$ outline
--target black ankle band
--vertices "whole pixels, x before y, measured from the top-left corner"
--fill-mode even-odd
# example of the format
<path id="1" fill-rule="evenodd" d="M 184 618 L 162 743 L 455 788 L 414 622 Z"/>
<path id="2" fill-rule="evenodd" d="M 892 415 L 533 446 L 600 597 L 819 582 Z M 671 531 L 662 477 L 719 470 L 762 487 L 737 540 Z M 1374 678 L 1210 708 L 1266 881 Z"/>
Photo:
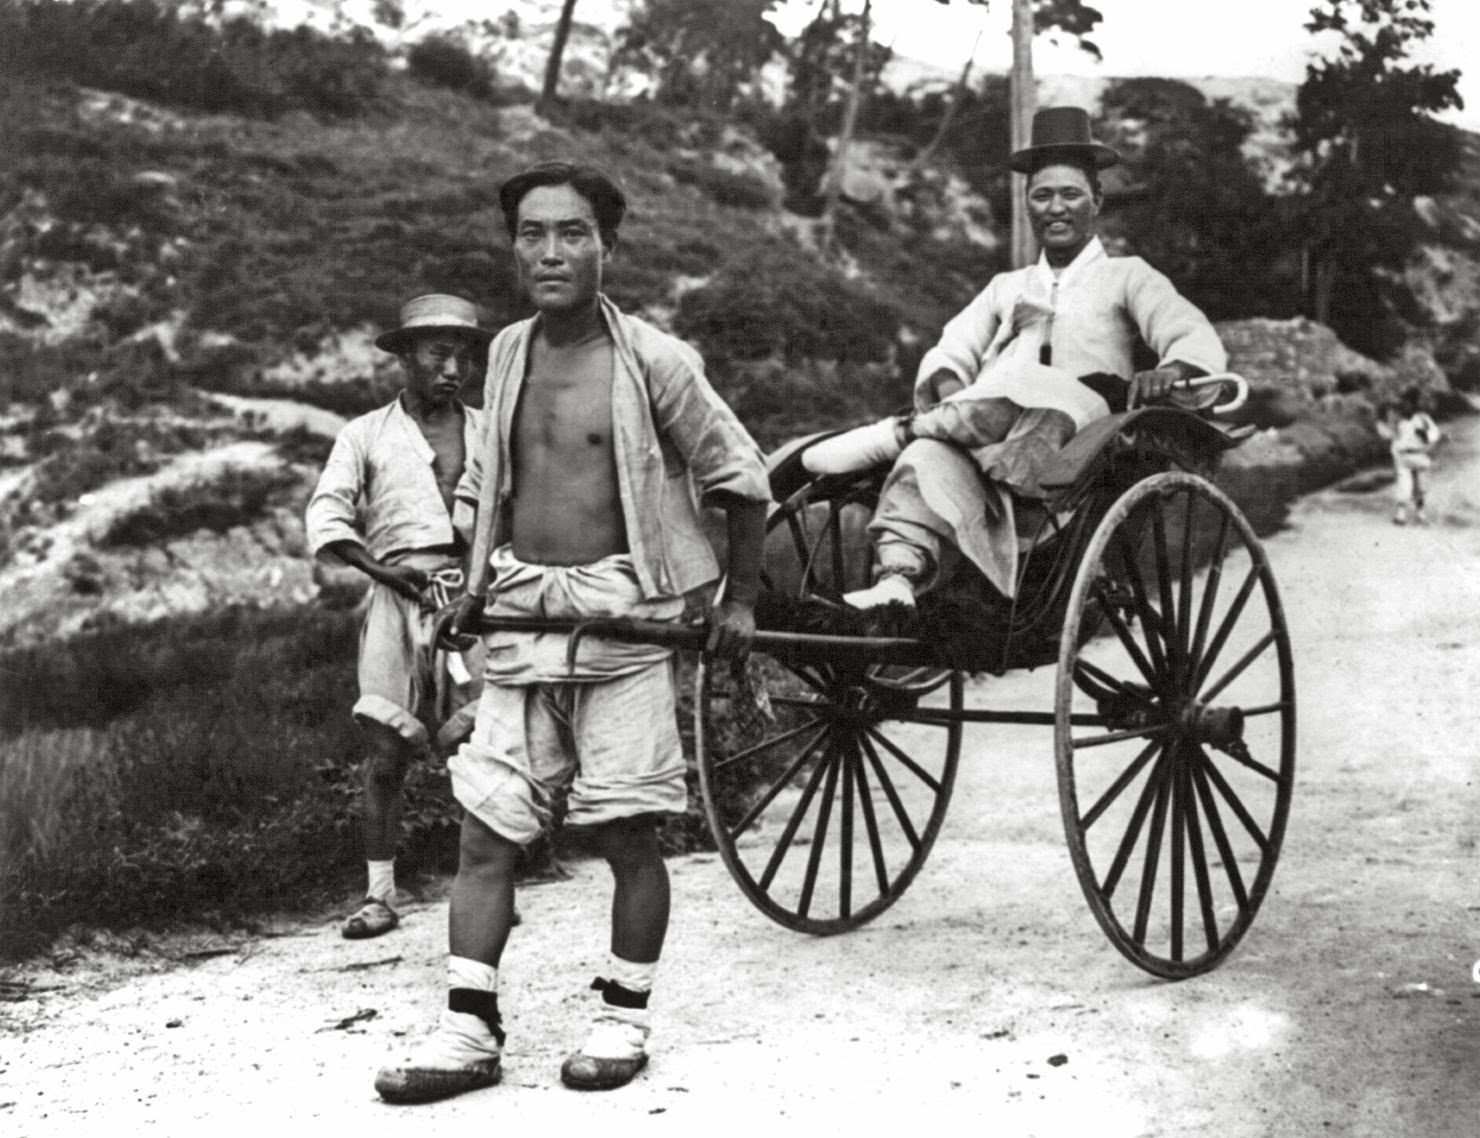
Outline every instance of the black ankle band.
<path id="1" fill-rule="evenodd" d="M 641 992 L 628 989 L 617 982 L 597 977 L 591 984 L 591 989 L 602 992 L 604 1002 L 610 1005 L 630 1009 L 647 1009 L 650 993 L 645 991 Z"/>
<path id="2" fill-rule="evenodd" d="M 463 988 L 451 988 L 448 993 L 448 1009 L 453 1012 L 476 1015 L 483 1020 L 498 1043 L 502 1047 L 507 1036 L 502 1027 L 496 992 Z"/>

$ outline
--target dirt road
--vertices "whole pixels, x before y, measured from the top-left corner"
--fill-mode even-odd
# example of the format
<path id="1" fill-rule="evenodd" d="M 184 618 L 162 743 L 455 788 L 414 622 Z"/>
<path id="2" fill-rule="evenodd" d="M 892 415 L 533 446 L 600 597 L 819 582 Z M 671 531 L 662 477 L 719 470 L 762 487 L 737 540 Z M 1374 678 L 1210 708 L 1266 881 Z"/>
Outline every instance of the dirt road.
<path id="1" fill-rule="evenodd" d="M 0 1132 L 13 1136 L 239 1133 L 373 1135 L 510 1129 L 535 1134 L 878 1133 L 987 1121 L 1001 1135 L 1468 1138 L 1480 1131 L 1480 861 L 1480 741 L 1480 423 L 1460 424 L 1439 465 L 1433 527 L 1400 529 L 1389 523 L 1387 489 L 1326 493 L 1304 502 L 1268 547 L 1286 604 L 1297 661 L 1301 741 L 1296 795 L 1281 863 L 1259 919 L 1236 953 L 1215 973 L 1173 985 L 1141 974 L 1106 944 L 1078 892 L 1061 835 L 1048 730 L 971 729 L 950 816 L 930 862 L 901 902 L 872 925 L 847 937 L 808 939 L 775 927 L 745 902 L 714 855 L 672 861 L 676 919 L 660 976 L 652 1066 L 630 1088 L 590 1097 L 559 1088 L 558 1061 L 580 1036 L 591 998 L 584 985 L 602 967 L 607 878 L 599 865 L 575 865 L 575 879 L 522 892 L 525 921 L 506 956 L 504 1005 L 511 1032 L 503 1086 L 433 1106 L 392 1108 L 377 1101 L 372 1072 L 428 1026 L 440 1001 L 446 903 L 435 897 L 410 906 L 402 930 L 376 942 L 345 943 L 330 925 L 290 925 L 251 941 L 178 939 L 141 958 L 81 957 L 61 968 L 24 970 L 0 991 Z M 974 685 L 972 700 L 1049 708 L 1051 668 Z"/>

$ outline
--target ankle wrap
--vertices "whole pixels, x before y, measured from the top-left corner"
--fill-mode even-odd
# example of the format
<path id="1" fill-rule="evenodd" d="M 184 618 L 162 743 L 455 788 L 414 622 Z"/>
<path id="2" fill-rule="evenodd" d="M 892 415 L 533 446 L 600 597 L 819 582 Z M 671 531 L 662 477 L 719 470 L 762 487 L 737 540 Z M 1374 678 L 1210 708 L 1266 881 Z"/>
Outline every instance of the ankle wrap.
<path id="1" fill-rule="evenodd" d="M 650 993 L 645 991 L 641 992 L 631 990 L 614 981 L 598 977 L 590 985 L 591 989 L 602 992 L 604 1002 L 613 1006 L 630 1009 L 647 1009 Z"/>
<path id="2" fill-rule="evenodd" d="M 464 988 L 451 988 L 448 994 L 448 1009 L 453 1012 L 476 1015 L 483 1020 L 501 1048 L 505 1042 L 506 1034 L 501 1025 L 501 1018 L 498 1007 L 497 994 L 493 992 Z"/>

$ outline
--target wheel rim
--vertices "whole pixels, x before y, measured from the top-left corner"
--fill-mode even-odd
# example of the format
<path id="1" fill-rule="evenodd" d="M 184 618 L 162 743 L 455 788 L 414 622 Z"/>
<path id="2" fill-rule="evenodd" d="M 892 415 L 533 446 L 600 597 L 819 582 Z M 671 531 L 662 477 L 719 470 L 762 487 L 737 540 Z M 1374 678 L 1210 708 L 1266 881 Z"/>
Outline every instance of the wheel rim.
<path id="1" fill-rule="evenodd" d="M 945 816 L 959 762 L 963 682 L 952 672 L 926 707 L 913 696 L 893 696 L 857 670 L 850 676 L 831 666 L 783 667 L 772 662 L 769 689 L 774 720 L 753 731 L 736 725 L 733 704 L 742 699 L 727 668 L 711 668 L 701 662 L 697 674 L 695 735 L 702 796 L 712 835 L 727 867 L 750 901 L 778 923 L 799 931 L 826 935 L 855 928 L 879 914 L 901 896 L 929 854 Z M 941 710 L 953 713 L 941 723 Z"/>
<path id="2" fill-rule="evenodd" d="M 1178 979 L 1208 970 L 1224 959 L 1246 932 L 1267 892 L 1282 842 L 1293 783 L 1295 750 L 1295 698 L 1290 647 L 1282 608 L 1263 548 L 1237 507 L 1205 479 L 1172 471 L 1140 482 L 1113 504 L 1089 541 L 1070 596 L 1057 674 L 1055 742 L 1061 809 L 1076 875 L 1097 921 L 1120 953 L 1154 975 Z"/>
<path id="3" fill-rule="evenodd" d="M 943 669 L 763 661 L 773 720 L 735 713 L 736 704 L 749 701 L 727 670 L 701 663 L 696 676 L 695 735 L 701 792 L 710 829 L 725 863 L 747 897 L 768 916 L 789 928 L 821 935 L 861 926 L 899 898 L 924 863 L 942 823 L 954 784 L 962 733 L 958 714 L 941 723 L 939 711 L 961 712 L 964 685 L 959 675 Z M 774 510 L 768 522 L 765 587 L 791 596 L 840 605 L 842 593 L 868 584 L 871 554 L 864 528 L 876 502 L 878 481 L 866 476 L 811 499 L 811 487 Z"/>

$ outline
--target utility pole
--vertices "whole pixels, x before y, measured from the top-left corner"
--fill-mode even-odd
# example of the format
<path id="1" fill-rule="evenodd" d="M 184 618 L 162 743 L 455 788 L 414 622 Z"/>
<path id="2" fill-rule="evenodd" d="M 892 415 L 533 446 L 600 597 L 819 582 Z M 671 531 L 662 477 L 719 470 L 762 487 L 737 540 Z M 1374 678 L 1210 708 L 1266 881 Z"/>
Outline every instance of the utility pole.
<path id="1" fill-rule="evenodd" d="M 1034 34 L 1033 0 L 1013 0 L 1012 36 L 1013 61 L 1010 79 L 1011 149 L 1015 151 L 1029 145 L 1032 119 L 1036 103 L 1032 56 L 1032 45 Z M 1030 264 L 1036 254 L 1027 215 L 1025 196 L 1026 177 L 1014 172 L 1011 176 L 1012 190 L 1012 266 L 1018 268 Z"/>

